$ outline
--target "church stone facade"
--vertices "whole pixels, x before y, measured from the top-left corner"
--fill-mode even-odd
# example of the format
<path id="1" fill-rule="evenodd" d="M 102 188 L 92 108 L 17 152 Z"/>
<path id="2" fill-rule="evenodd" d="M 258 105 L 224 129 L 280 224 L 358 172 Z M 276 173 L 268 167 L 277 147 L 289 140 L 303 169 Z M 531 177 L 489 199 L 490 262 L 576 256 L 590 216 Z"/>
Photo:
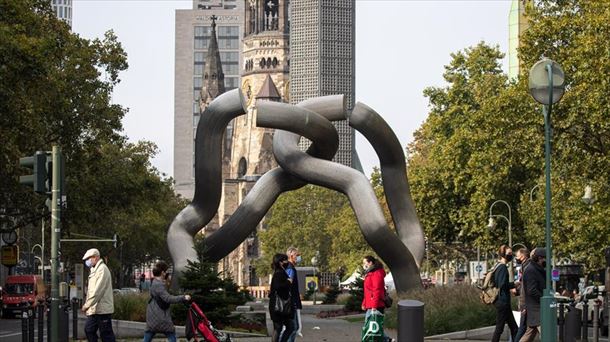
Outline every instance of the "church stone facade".
<path id="1" fill-rule="evenodd" d="M 235 119 L 226 134 L 224 142 L 225 146 L 223 159 L 223 192 L 218 214 L 206 228 L 206 233 L 213 232 L 224 224 L 243 200 L 254 184 L 264 173 L 277 166 L 272 151 L 273 129 L 256 127 L 256 104 L 260 101 L 275 101 L 288 102 L 289 74 L 289 42 L 288 1 L 271 0 L 267 1 L 253 1 L 246 1 L 243 47 L 243 68 L 241 76 L 241 89 L 247 101 L 247 113 Z M 260 256 L 259 241 L 255 232 L 249 238 L 219 263 L 219 271 L 232 278 L 240 286 L 268 285 L 268 270 L 256 272 L 252 262 Z M 264 218 L 256 230 L 264 229 Z"/>

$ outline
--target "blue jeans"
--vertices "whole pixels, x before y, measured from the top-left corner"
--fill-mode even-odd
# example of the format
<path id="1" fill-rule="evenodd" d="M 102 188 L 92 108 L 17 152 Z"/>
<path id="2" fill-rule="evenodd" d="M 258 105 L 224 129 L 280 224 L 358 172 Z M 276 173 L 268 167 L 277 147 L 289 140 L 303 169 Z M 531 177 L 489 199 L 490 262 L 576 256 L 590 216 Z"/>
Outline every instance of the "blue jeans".
<path id="1" fill-rule="evenodd" d="M 365 315 L 365 323 L 368 319 L 372 314 L 372 309 L 367 309 Z M 391 340 L 389 336 L 387 336 L 386 332 L 385 334 L 385 330 L 383 333 L 384 337 L 384 341 L 389 341 Z M 377 309 L 378 312 L 379 310 L 382 314 L 384 312 L 383 309 Z"/>
<path id="2" fill-rule="evenodd" d="M 97 342 L 98 340 L 97 332 L 99 328 L 101 340 L 104 342 L 115 342 L 115 336 L 113 332 L 111 318 L 111 314 L 95 314 L 87 317 L 85 325 L 85 332 L 88 342 Z"/>
<path id="3" fill-rule="evenodd" d="M 146 331 L 144 335 L 144 338 L 143 342 L 151 342 L 156 333 L 154 332 Z M 169 342 L 176 342 L 176 336 L 174 332 L 166 332 L 161 334 L 165 334 Z"/>
<path id="4" fill-rule="evenodd" d="M 288 336 L 288 338 L 287 342 L 295 342 L 296 336 L 297 336 L 297 332 L 299 328 L 298 315 L 298 309 L 293 310 L 295 311 L 293 321 L 293 329 L 292 333 Z"/>

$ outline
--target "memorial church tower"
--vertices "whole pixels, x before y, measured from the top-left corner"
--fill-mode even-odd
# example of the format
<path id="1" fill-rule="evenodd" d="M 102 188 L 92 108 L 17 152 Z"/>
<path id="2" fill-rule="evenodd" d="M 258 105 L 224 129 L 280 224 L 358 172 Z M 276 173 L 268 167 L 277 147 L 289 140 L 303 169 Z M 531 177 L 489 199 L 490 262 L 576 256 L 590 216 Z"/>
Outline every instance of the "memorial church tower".
<path id="1" fill-rule="evenodd" d="M 273 0 L 246 0 L 243 46 L 243 68 L 241 76 L 241 88 L 247 103 L 247 113 L 235 119 L 232 124 L 232 130 L 226 132 L 223 162 L 223 169 L 226 173 L 223 183 L 223 194 L 218 214 L 207 228 L 212 231 L 223 225 L 243 200 L 254 184 L 264 173 L 277 166 L 272 151 L 273 129 L 256 127 L 256 101 L 273 101 L 288 102 L 289 62 L 289 28 L 288 11 L 289 1 Z M 259 241 L 255 232 L 228 256 L 219 263 L 219 270 L 232 277 L 239 286 L 251 286 L 264 285 L 267 281 L 267 270 L 257 273 L 251 262 L 260 256 Z M 265 219 L 256 230 L 263 229 Z"/>

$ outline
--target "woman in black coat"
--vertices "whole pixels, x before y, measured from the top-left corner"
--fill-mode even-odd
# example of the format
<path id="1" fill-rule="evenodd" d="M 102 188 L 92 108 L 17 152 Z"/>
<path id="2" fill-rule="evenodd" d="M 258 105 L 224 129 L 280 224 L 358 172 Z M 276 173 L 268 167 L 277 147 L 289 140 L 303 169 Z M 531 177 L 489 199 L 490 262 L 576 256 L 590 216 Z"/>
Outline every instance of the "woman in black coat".
<path id="1" fill-rule="evenodd" d="M 284 254 L 276 254 L 273 259 L 273 263 L 272 265 L 274 272 L 271 283 L 269 298 L 270 296 L 269 310 L 271 318 L 273 322 L 274 328 L 272 339 L 273 342 L 286 342 L 290 336 L 294 329 L 293 318 L 294 312 L 288 315 L 284 315 L 275 311 L 275 304 L 276 296 L 278 296 L 282 299 L 286 300 L 290 299 L 291 292 L 290 294 L 291 283 L 285 270 L 288 264 L 288 257 Z M 285 328 L 283 334 L 281 333 L 284 326 Z"/>

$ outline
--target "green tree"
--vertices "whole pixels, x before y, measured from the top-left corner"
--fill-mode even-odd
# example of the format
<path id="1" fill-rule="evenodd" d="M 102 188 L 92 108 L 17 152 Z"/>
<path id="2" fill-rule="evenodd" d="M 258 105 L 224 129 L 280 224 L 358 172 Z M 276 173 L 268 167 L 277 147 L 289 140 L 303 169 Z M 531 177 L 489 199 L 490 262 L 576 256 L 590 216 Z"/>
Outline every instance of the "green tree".
<path id="1" fill-rule="evenodd" d="M 48 0 L 2 0 L 0 7 L 0 207 L 17 219 L 17 224 L 26 225 L 29 221 L 36 225 L 41 221 L 32 219 L 44 206 L 45 196 L 36 195 L 18 183 L 17 178 L 22 172 L 18 166 L 18 158 L 32 154 L 38 150 L 50 150 L 52 144 L 61 145 L 66 161 L 66 181 L 67 209 L 62 212 L 62 232 L 73 235 L 82 234 L 110 238 L 117 232 L 122 241 L 122 248 L 113 249 L 110 243 L 62 244 L 62 260 L 68 264 L 79 262 L 84 249 L 95 246 L 110 257 L 109 263 L 115 273 L 115 279 L 127 281 L 130 277 L 131 266 L 149 259 L 168 257 L 164 243 L 166 227 L 183 205 L 172 190 L 172 180 L 159 173 L 149 162 L 157 150 L 154 144 L 147 142 L 129 143 L 122 133 L 121 121 L 128 109 L 110 102 L 114 87 L 120 82 L 119 73 L 127 68 L 127 56 L 116 36 L 109 30 L 102 39 L 87 40 L 71 32 L 66 24 L 57 18 Z M 35 229 L 32 235 L 33 240 L 40 239 L 39 230 Z"/>
<path id="2" fill-rule="evenodd" d="M 416 133 L 414 142 L 409 146 L 409 179 L 419 215 L 429 239 L 448 243 L 457 240 L 490 249 L 501 242 L 506 243 L 506 223 L 499 219 L 497 228 L 491 231 L 485 226 L 490 204 L 497 199 L 506 200 L 512 207 L 513 242 L 525 242 L 529 247 L 544 245 L 544 128 L 540 107 L 527 92 L 528 67 L 546 55 L 564 66 L 567 80 L 566 95 L 553 109 L 552 193 L 553 199 L 553 240 L 558 257 L 566 257 L 594 268 L 602 264 L 602 248 L 610 244 L 609 206 L 610 158 L 607 146 L 610 139 L 610 106 L 606 94 L 610 93 L 610 44 L 606 38 L 610 33 L 608 1 L 593 2 L 575 1 L 540 1 L 528 14 L 531 21 L 519 50 L 524 67 L 518 80 L 508 81 L 500 68 L 501 54 L 498 49 L 482 43 L 454 54 L 444 74 L 448 86 L 425 89 L 430 102 L 429 117 Z M 587 205 L 579 200 L 587 183 L 597 195 L 595 204 Z M 507 216 L 507 207 L 497 206 L 493 213 Z"/>

